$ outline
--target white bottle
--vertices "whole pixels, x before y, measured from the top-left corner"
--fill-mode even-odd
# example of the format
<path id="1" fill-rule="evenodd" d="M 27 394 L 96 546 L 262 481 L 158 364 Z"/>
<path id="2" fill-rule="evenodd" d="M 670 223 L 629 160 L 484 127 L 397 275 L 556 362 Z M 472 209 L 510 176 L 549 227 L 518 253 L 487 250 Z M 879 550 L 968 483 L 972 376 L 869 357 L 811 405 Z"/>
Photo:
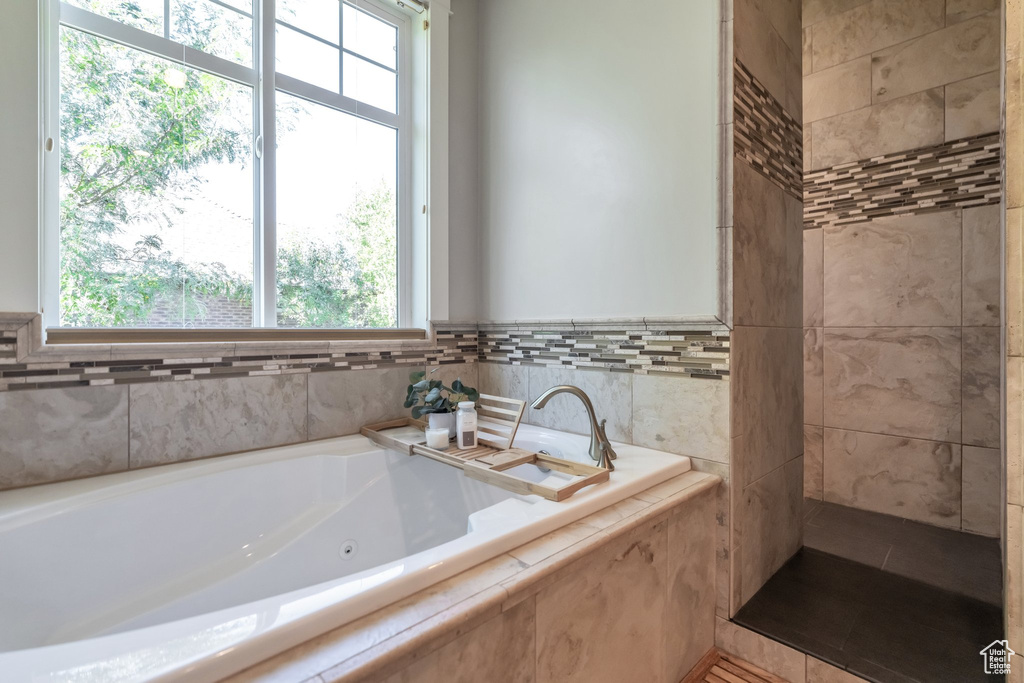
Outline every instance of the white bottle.
<path id="1" fill-rule="evenodd" d="M 464 401 L 458 403 L 458 410 L 456 418 L 457 436 L 457 444 L 459 449 L 469 449 L 477 446 L 477 415 L 474 402 L 470 401 Z"/>

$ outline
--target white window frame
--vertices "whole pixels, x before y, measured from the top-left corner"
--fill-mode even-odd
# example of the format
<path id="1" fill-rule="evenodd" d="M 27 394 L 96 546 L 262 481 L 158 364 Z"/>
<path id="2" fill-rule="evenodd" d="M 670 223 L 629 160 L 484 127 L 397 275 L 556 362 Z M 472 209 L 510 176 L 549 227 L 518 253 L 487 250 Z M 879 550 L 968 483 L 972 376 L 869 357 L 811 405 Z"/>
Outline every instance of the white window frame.
<path id="1" fill-rule="evenodd" d="M 425 327 L 432 299 L 439 320 L 447 317 L 447 274 L 430 287 L 430 264 L 419 265 L 437 250 L 428 247 L 447 241 L 447 154 L 443 158 L 445 178 L 438 188 L 429 187 L 427 179 L 437 168 L 428 157 L 433 138 L 426 123 L 439 103 L 432 101 L 428 85 L 434 77 L 443 87 L 444 102 L 438 118 L 444 118 L 444 140 L 447 144 L 447 32 L 442 45 L 432 45 L 427 35 L 429 11 L 410 2 L 375 0 L 346 0 L 342 1 L 398 27 L 398 70 L 397 114 L 342 95 L 319 87 L 275 71 L 275 0 L 253 0 L 253 67 L 249 67 L 189 47 L 160 36 L 56 0 L 41 0 L 43 126 L 45 143 L 43 172 L 41 249 L 42 305 L 45 326 L 59 325 L 59 185 L 60 181 L 59 32 L 62 25 L 195 69 L 253 88 L 254 248 L 253 327 L 276 327 L 276 145 L 266 142 L 276 140 L 276 94 L 278 90 L 317 104 L 395 129 L 399 133 L 396 187 L 398 244 L 397 265 L 398 328 Z M 446 210 L 435 231 L 427 214 L 428 198 L 437 197 Z M 431 53 L 443 53 L 445 70 L 442 78 L 429 65 Z M 443 7 L 445 30 L 449 12 Z M 413 207 L 422 203 L 422 211 L 416 212 Z"/>

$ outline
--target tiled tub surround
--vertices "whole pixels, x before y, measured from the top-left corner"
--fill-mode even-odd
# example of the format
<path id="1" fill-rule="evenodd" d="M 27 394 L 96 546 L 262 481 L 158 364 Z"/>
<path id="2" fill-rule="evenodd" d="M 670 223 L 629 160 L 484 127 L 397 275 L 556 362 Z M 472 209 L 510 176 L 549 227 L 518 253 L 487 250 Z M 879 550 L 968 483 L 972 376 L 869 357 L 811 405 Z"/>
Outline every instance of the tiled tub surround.
<path id="1" fill-rule="evenodd" d="M 7 629 L 0 637 L 17 648 L 28 638 L 84 638 L 94 629 L 109 634 L 94 640 L 0 654 L 6 672 L 64 669 L 88 661 L 93 672 L 131 662 L 133 672 L 150 675 L 189 658 L 225 649 L 189 674 L 189 680 L 215 680 L 282 648 L 301 644 L 237 680 L 259 680 L 272 670 L 275 680 L 303 680 L 318 674 L 330 680 L 379 680 L 406 663 L 419 668 L 397 680 L 444 674 L 462 657 L 486 650 L 479 663 L 462 661 L 459 674 L 469 680 L 505 679 L 510 664 L 530 672 L 529 680 L 593 680 L 612 672 L 611 680 L 679 681 L 714 642 L 714 476 L 692 472 L 667 477 L 686 468 L 686 460 L 629 446 L 612 482 L 584 489 L 563 505 L 520 496 L 465 478 L 456 470 L 421 458 L 382 454 L 363 437 L 354 436 L 234 457 L 22 490 L 7 495 L 2 512 L 9 544 L 30 544 L 19 556 L 38 563 L 70 543 L 36 544 L 39 537 L 76 532 L 63 509 L 81 506 L 76 523 L 112 529 L 81 552 L 76 570 L 87 574 L 122 552 L 126 535 L 143 534 L 155 523 L 131 509 L 160 507 L 164 492 L 172 495 L 216 483 L 238 484 L 202 505 L 215 507 L 267 501 L 253 517 L 210 524 L 210 511 L 199 507 L 176 517 L 162 550 L 113 562 L 126 576 L 104 570 L 96 578 L 94 601 L 105 591 L 117 591 L 140 616 L 119 609 L 94 622 L 80 623 L 75 610 L 93 613 L 84 597 L 40 599 L 36 632 Z M 349 580 L 368 578 L 357 585 L 334 578 L 346 561 L 317 550 L 339 522 L 359 545 Z M 256 559 L 216 565 L 223 575 L 193 575 L 197 583 L 177 585 L 175 572 L 225 552 L 231 558 L 249 536 Z M 444 651 L 457 661 L 422 661 L 426 654 L 498 616 L 502 622 L 514 614 L 526 619 L 495 634 L 488 629 Z M 586 439 L 526 428 L 522 438 L 556 437 L 563 452 L 586 459 Z M 11 565 L 4 585 L 26 584 L 20 594 L 44 590 L 29 567 Z M 376 591 L 381 568 L 394 584 L 424 574 L 419 593 Z M 198 628 L 204 629 L 183 650 L 146 648 Z M 138 588 L 168 583 L 159 604 L 151 605 Z M 61 611 L 78 627 L 45 636 L 50 623 L 59 624 Z M 404 595 L 412 596 L 351 623 L 352 609 L 366 613 Z M 489 652 L 507 651 L 512 641 L 527 647 L 498 662 Z M 309 532 L 278 548 L 300 526 L 307 526 L 316 510 Z M 372 478 L 376 496 L 355 496 L 367 488 L 360 478 Z M 480 565 L 440 584 L 429 585 L 479 561 Z M 283 488 L 278 470 L 296 473 Z M 369 544 L 358 540 L 382 530 L 381 538 Z M 483 634 L 502 637 L 502 642 L 477 642 Z M 415 502 L 416 510 L 401 512 L 401 502 Z M 315 575 L 326 570 L 331 577 L 325 585 Z M 245 620 L 259 616 L 257 630 Z M 139 563 L 157 562 L 141 572 Z M 256 642 L 264 631 L 270 642 Z M 375 592 L 381 600 L 365 604 Z"/>
<path id="2" fill-rule="evenodd" d="M 880 0 L 840 3 L 805 0 L 804 45 L 805 197 L 804 214 L 804 378 L 805 496 L 936 525 L 993 536 L 999 533 L 1000 182 L 999 11 L 996 2 L 965 3 L 940 0 L 893 4 Z"/>
<path id="3" fill-rule="evenodd" d="M 225 683 L 267 683 L 286 680 L 313 683 L 384 681 L 388 683 L 444 681 L 659 681 L 678 683 L 715 643 L 713 522 L 719 478 L 692 471 L 516 549 L 365 618 L 321 636 L 230 678 Z"/>

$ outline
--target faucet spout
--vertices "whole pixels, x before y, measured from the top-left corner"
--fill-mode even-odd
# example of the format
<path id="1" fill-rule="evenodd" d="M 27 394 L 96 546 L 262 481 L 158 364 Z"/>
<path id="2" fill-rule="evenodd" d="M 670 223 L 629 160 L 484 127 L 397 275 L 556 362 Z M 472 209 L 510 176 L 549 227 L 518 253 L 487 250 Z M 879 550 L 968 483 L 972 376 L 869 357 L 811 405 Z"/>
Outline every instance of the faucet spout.
<path id="1" fill-rule="evenodd" d="M 577 387 L 569 385 L 560 385 L 548 389 L 531 404 L 532 409 L 542 409 L 553 396 L 563 393 L 568 393 L 580 399 L 586 409 L 591 428 L 591 441 L 589 449 L 590 458 L 598 462 L 598 466 L 613 471 L 614 467 L 612 461 L 618 457 L 607 437 L 605 428 L 606 420 L 598 422 L 593 405 L 587 394 Z"/>

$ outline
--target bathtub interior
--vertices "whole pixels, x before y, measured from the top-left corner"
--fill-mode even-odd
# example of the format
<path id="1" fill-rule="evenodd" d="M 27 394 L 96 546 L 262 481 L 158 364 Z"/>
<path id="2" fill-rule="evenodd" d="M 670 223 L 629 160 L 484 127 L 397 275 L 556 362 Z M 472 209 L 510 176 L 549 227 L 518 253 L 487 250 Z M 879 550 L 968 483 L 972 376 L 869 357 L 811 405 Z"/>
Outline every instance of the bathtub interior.
<path id="1" fill-rule="evenodd" d="M 453 468 L 427 459 L 374 450 L 358 455 L 314 455 L 236 468 L 128 493 L 0 530 L 5 559 L 0 568 L 0 652 L 50 645 L 145 627 L 249 602 L 362 572 L 456 539 L 486 522 L 488 514 L 473 516 L 515 496 L 507 491 L 469 479 Z"/>

